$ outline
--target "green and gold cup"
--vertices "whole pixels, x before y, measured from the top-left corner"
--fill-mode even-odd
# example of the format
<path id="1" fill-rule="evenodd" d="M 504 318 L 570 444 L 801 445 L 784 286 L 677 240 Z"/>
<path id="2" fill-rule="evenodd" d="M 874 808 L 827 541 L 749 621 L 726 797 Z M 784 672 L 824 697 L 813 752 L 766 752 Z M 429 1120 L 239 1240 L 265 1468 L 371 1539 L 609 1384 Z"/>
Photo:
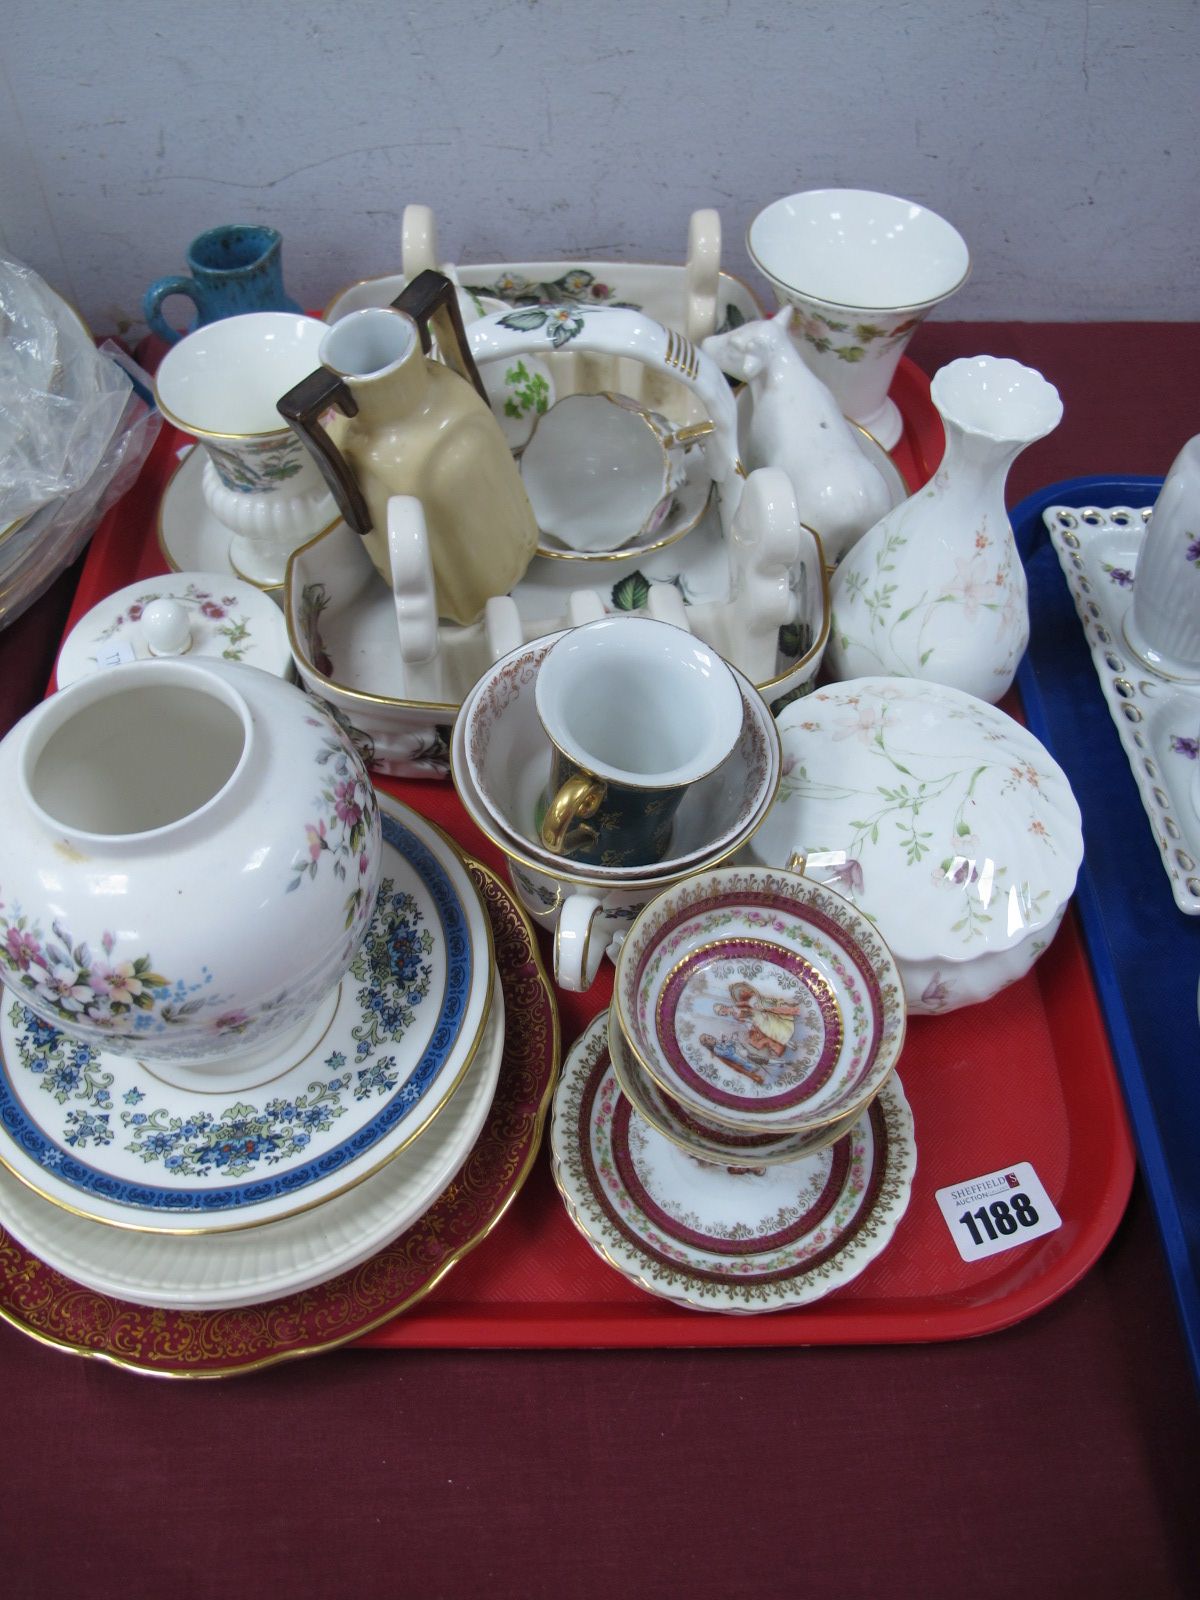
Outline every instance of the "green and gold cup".
<path id="1" fill-rule="evenodd" d="M 723 659 L 683 629 L 645 617 L 610 616 L 568 631 L 547 653 L 536 679 L 535 698 L 538 716 L 552 747 L 551 774 L 539 823 L 540 842 L 547 850 L 579 864 L 619 867 L 654 864 L 668 854 L 676 811 L 690 786 L 720 767 L 733 751 L 741 730 L 744 709 L 737 684 Z"/>

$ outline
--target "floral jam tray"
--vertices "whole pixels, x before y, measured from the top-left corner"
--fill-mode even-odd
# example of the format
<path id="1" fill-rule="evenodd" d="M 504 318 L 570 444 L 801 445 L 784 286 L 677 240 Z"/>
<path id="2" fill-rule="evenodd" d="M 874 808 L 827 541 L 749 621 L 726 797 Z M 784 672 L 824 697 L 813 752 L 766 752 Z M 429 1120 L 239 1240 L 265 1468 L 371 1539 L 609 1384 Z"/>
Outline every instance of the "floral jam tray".
<path id="1" fill-rule="evenodd" d="M 1156 1217 L 1194 1370 L 1200 1380 L 1200 1170 L 1195 1151 L 1195 1131 L 1200 1122 L 1200 1080 L 1196 1075 L 1197 981 L 1200 976 L 1200 919 L 1180 910 L 1179 893 L 1164 873 L 1160 838 L 1173 801 L 1182 809 L 1196 764 L 1194 716 L 1167 732 L 1168 744 L 1160 757 L 1138 749 L 1140 760 L 1159 760 L 1169 781 L 1161 786 L 1166 805 L 1152 794 L 1147 803 L 1131 766 L 1123 734 L 1141 726 L 1114 709 L 1092 647 L 1099 619 L 1087 609 L 1098 594 L 1075 594 L 1077 569 L 1064 570 L 1047 527 L 1048 519 L 1060 524 L 1064 507 L 1101 519 L 1084 525 L 1085 541 L 1118 508 L 1131 508 L 1139 527 L 1123 529 L 1127 547 L 1136 544 L 1144 508 L 1154 504 L 1163 480 L 1149 477 L 1078 478 L 1059 482 L 1026 498 L 1011 515 L 1030 584 L 1032 638 L 1018 681 L 1029 724 L 1066 771 L 1082 808 L 1086 851 L 1075 900 L 1141 1166 Z M 1169 709 L 1177 697 L 1164 684 L 1159 707 Z M 1125 574 L 1128 560 L 1109 562 Z M 1125 597 L 1126 585 L 1118 578 L 1113 586 Z"/>

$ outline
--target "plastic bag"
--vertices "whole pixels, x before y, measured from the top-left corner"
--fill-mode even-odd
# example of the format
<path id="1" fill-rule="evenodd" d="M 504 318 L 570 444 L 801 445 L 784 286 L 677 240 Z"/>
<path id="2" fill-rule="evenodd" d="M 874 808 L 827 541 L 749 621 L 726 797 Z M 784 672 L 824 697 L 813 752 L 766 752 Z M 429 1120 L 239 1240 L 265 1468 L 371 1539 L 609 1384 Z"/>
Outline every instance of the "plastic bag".
<path id="1" fill-rule="evenodd" d="M 131 387 L 129 377 L 97 350 L 91 335 L 75 313 L 33 270 L 0 256 L 0 529 L 56 498 L 82 488 L 94 474 L 120 422 Z"/>
<path id="2" fill-rule="evenodd" d="M 106 510 L 134 480 L 162 421 L 135 392 L 130 376 L 103 349 L 98 350 L 83 322 L 33 270 L 0 255 L 0 628 L 13 620 L 77 557 Z"/>

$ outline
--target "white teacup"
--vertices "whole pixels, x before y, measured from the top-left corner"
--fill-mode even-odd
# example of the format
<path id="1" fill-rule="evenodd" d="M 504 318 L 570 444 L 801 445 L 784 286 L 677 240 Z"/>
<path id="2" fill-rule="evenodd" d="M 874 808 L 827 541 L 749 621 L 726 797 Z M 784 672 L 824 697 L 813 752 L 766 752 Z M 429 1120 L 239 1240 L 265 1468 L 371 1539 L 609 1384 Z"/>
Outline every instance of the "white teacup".
<path id="1" fill-rule="evenodd" d="M 795 307 L 790 331 L 805 362 L 834 394 L 844 412 L 890 450 L 899 441 L 904 424 L 888 391 L 905 345 L 931 308 L 963 286 L 970 269 L 969 251 L 959 232 L 937 214 L 909 200 L 865 190 L 831 189 L 801 192 L 774 201 L 752 220 L 746 242 L 751 259 L 771 284 L 779 304 Z"/>
<path id="2" fill-rule="evenodd" d="M 327 326 L 318 319 L 282 312 L 261 312 L 225 318 L 191 332 L 165 354 L 155 377 L 156 403 L 166 419 L 202 443 L 208 457 L 202 476 L 202 495 L 211 513 L 231 530 L 230 561 L 238 574 L 262 588 L 283 584 L 289 554 L 338 520 L 338 512 L 320 471 L 301 440 L 280 417 L 275 402 L 318 365 L 318 351 Z"/>
<path id="3" fill-rule="evenodd" d="M 685 453 L 689 445 L 713 430 L 708 422 L 674 430 L 665 418 L 624 395 L 606 392 L 566 395 L 538 418 L 521 459 L 521 474 L 540 530 L 576 552 L 603 552 L 617 549 L 636 537 L 655 533 L 671 512 L 674 496 L 687 476 Z"/>

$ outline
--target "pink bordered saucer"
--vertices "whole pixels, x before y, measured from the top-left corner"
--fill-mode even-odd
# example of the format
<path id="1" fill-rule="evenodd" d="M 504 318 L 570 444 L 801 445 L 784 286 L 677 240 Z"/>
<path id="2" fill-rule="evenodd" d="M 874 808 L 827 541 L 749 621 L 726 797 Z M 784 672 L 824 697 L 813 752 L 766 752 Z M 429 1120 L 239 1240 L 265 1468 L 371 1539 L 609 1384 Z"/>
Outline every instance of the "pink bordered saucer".
<path id="1" fill-rule="evenodd" d="M 627 1278 L 649 1292 L 688 1308 L 745 1314 L 796 1307 L 814 1302 L 857 1277 L 891 1243 L 909 1202 L 916 1165 L 913 1122 L 903 1090 L 894 1074 L 847 1135 L 820 1151 L 784 1165 L 745 1169 L 700 1161 L 649 1126 L 621 1092 L 609 1055 L 604 1017 L 595 1020 L 569 1053 L 554 1101 L 550 1140 L 554 1177 L 572 1220 L 597 1252 Z"/>
<path id="2" fill-rule="evenodd" d="M 844 898 L 796 873 L 727 867 L 696 876 L 660 894 L 635 921 L 619 953 L 613 1003 L 621 1033 L 647 1076 L 690 1115 L 743 1133 L 809 1133 L 860 1114 L 879 1090 L 898 1058 L 905 1034 L 906 1006 L 896 963 L 870 922 Z"/>

